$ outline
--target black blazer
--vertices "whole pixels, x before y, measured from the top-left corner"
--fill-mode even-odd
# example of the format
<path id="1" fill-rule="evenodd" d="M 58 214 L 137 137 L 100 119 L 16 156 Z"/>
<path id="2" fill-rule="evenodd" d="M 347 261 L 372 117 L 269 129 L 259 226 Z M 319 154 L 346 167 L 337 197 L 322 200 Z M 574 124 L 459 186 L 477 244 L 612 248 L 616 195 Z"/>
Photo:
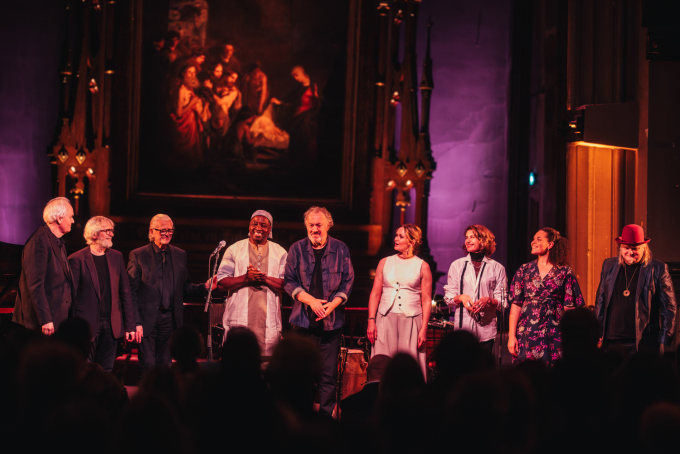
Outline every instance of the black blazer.
<path id="1" fill-rule="evenodd" d="M 648 324 L 659 325 L 660 330 L 657 340 L 660 344 L 670 345 L 675 333 L 675 317 L 677 309 L 677 305 L 672 281 L 668 267 L 665 263 L 652 259 L 648 265 L 640 267 L 640 272 L 635 297 L 636 307 L 635 311 L 636 341 L 638 345 Z M 617 257 L 607 258 L 603 263 L 600 280 L 596 295 L 595 311 L 602 330 L 601 335 L 606 333 L 607 314 L 612 297 L 613 290 L 620 268 Z M 652 320 L 653 316 L 659 319 Z"/>
<path id="2" fill-rule="evenodd" d="M 36 230 L 26 243 L 22 253 L 22 268 L 12 320 L 30 329 L 41 330 L 43 325 L 52 322 L 56 331 L 59 324 L 67 318 L 73 297 L 73 283 L 66 266 L 62 259 L 58 241 L 46 224 Z"/>
<path id="3" fill-rule="evenodd" d="M 96 267 L 89 246 L 69 256 L 69 262 L 73 278 L 75 291 L 75 297 L 71 312 L 72 316 L 84 319 L 89 322 L 94 340 L 98 327 L 100 302 L 101 297 L 98 277 Z M 109 270 L 111 294 L 111 325 L 115 339 L 123 336 L 125 332 L 134 332 L 136 324 L 134 306 L 132 302 L 128 278 L 122 253 L 116 250 L 108 249 L 105 254 Z"/>
<path id="4" fill-rule="evenodd" d="M 132 300 L 137 309 L 137 318 L 136 323 L 142 325 L 144 335 L 148 336 L 154 326 L 158 313 L 158 309 L 162 303 L 162 296 L 157 275 L 153 243 L 134 250 L 130 253 L 127 271 L 129 278 Z M 183 302 L 184 296 L 204 296 L 208 294 L 204 284 L 192 284 L 186 266 L 186 251 L 168 244 L 172 262 L 175 287 L 173 305 L 175 322 L 177 327 L 183 325 Z"/>

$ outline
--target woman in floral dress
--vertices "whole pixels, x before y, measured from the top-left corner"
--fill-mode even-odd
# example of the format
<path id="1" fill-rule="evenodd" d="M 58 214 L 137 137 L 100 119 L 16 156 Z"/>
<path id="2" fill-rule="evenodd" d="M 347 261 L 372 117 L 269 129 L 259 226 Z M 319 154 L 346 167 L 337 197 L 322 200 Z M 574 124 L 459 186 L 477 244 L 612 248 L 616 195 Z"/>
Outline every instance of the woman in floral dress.
<path id="1" fill-rule="evenodd" d="M 560 319 L 566 310 L 584 305 L 584 300 L 575 275 L 567 263 L 568 242 L 553 228 L 543 228 L 536 233 L 531 244 L 531 253 L 539 258 L 535 261 L 522 265 L 513 278 L 509 291 L 509 299 L 512 304 L 509 319 L 509 332 L 508 349 L 514 357 L 514 362 L 529 360 L 541 361 L 551 365 L 562 356 L 561 337 L 559 330 Z"/>

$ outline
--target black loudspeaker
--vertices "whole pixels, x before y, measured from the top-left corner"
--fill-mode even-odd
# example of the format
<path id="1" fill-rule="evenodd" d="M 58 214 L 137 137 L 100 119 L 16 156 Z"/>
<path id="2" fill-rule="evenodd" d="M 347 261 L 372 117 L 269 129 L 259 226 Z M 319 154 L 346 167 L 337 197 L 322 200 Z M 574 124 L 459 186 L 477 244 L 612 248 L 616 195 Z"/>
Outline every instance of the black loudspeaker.
<path id="1" fill-rule="evenodd" d="M 641 27 L 647 28 L 646 59 L 654 61 L 680 61 L 680 3 L 676 0 L 642 0 Z"/>

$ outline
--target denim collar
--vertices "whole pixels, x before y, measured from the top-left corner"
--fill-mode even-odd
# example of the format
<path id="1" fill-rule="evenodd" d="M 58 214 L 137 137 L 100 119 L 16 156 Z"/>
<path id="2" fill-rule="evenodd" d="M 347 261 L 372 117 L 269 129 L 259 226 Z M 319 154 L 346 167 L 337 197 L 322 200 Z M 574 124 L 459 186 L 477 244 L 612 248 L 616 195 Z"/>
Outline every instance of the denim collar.
<path id="1" fill-rule="evenodd" d="M 329 235 L 327 238 L 326 252 L 325 250 L 324 256 L 329 253 L 337 253 L 337 241 Z M 307 236 L 306 241 L 306 248 L 308 253 L 313 256 L 314 254 L 314 249 L 311 242 Z"/>

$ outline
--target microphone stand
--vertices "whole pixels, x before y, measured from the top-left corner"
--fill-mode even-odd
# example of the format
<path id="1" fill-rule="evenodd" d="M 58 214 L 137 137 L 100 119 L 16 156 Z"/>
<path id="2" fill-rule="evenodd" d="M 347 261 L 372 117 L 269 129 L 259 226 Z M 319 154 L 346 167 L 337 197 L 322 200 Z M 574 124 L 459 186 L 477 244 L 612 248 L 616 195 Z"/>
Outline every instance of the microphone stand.
<path id="1" fill-rule="evenodd" d="M 209 274 L 210 272 L 210 263 L 212 259 L 213 255 L 216 256 L 215 262 L 213 267 L 210 281 L 209 292 L 206 298 L 206 303 L 204 309 L 204 313 L 208 312 L 207 321 L 208 330 L 207 333 L 207 359 L 212 362 L 213 358 L 212 335 L 211 313 L 209 312 L 209 308 L 211 303 L 212 295 L 212 290 L 214 282 L 216 278 L 217 265 L 218 265 L 219 252 L 214 254 L 209 257 Z"/>

